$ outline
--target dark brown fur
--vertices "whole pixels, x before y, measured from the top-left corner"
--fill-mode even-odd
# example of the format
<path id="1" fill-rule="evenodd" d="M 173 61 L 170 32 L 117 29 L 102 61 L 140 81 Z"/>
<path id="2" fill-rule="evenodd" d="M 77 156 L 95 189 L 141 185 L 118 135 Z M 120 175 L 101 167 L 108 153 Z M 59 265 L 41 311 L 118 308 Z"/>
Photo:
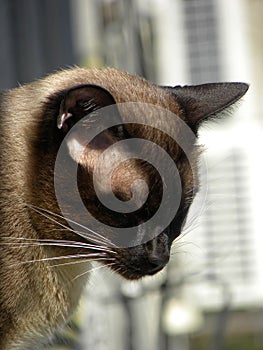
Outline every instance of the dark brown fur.
<path id="1" fill-rule="evenodd" d="M 68 247 L 64 245 L 36 245 L 37 242 L 70 241 L 85 243 L 85 239 L 70 230 L 59 230 L 59 225 L 34 209 L 41 208 L 60 215 L 54 190 L 53 171 L 57 151 L 64 135 L 57 127 L 57 119 L 63 102 L 68 90 L 83 84 L 96 85 L 108 91 L 117 104 L 124 102 L 142 102 L 157 105 L 177 115 L 189 125 L 195 134 L 201 121 L 213 116 L 238 99 L 244 94 L 247 88 L 246 84 L 221 85 L 220 94 L 209 87 L 198 87 L 198 93 L 194 93 L 191 88 L 165 88 L 154 85 L 143 79 L 112 69 L 98 70 L 76 69 L 60 72 L 44 79 L 1 94 L 0 117 L 1 125 L 0 142 L 1 146 L 0 157 L 1 198 L 0 213 L 0 350 L 29 349 L 37 349 L 57 330 L 62 327 L 75 310 L 83 287 L 88 277 L 89 259 L 84 264 L 70 264 L 64 265 L 65 261 L 62 257 L 74 254 L 87 254 L 88 248 Z M 179 171 L 182 184 L 182 197 L 179 211 L 171 227 L 155 239 L 136 247 L 124 248 L 111 248 L 102 253 L 105 265 L 112 264 L 111 268 L 128 279 L 136 279 L 159 271 L 169 259 L 169 253 L 172 242 L 180 234 L 182 224 L 196 189 L 193 188 L 193 170 L 197 172 L 199 148 L 189 140 L 188 152 L 191 156 L 191 161 L 195 163 L 194 169 L 190 168 L 189 161 L 176 142 L 160 131 L 147 127 L 139 127 L 134 124 L 127 127 L 127 131 L 131 137 L 144 138 L 160 145 L 174 160 Z M 148 210 L 155 210 L 160 198 L 161 180 L 155 170 L 143 161 L 129 160 L 118 168 L 112 179 L 113 189 L 118 197 L 123 200 L 131 199 L 130 184 L 137 178 L 145 180 L 153 193 Z M 98 154 L 92 159 L 91 149 L 87 148 L 80 161 L 79 184 L 82 198 L 92 212 L 108 224 L 126 225 L 128 218 L 121 222 L 121 216 L 113 216 L 99 207 L 92 185 L 92 164 L 97 161 Z M 142 211 L 131 220 L 142 221 L 146 211 Z M 61 223 L 67 225 L 65 220 L 52 216 Z M 62 260 L 47 260 L 59 256 Z M 160 125 L 167 122 L 160 117 Z M 216 94 L 220 96 L 221 104 L 217 100 Z M 152 268 L 156 258 L 156 269 Z M 176 129 L 176 123 L 169 128 Z M 67 104 L 75 103 L 68 99 Z M 66 262 L 76 261 L 69 258 Z M 68 199 L 74 204 L 74 198 Z"/>

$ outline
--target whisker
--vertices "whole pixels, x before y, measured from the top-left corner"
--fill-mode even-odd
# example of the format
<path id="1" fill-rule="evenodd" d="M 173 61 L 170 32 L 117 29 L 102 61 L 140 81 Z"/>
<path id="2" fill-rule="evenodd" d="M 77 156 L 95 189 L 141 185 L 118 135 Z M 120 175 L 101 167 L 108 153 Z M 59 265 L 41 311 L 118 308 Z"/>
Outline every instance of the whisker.
<path id="1" fill-rule="evenodd" d="M 16 238 L 6 237 L 6 239 L 14 240 L 12 242 L 8 242 L 0 243 L 0 246 L 7 245 L 13 246 L 11 247 L 14 248 L 19 248 L 22 246 L 58 246 L 62 247 L 79 248 L 83 248 L 87 249 L 101 251 L 115 254 L 117 253 L 106 246 L 84 243 L 72 241 L 50 240 L 46 239 L 40 240 L 34 239 L 20 238 Z M 20 240 L 20 242 L 16 242 L 16 240 Z M 26 240 L 26 242 L 23 241 Z"/>
<path id="2" fill-rule="evenodd" d="M 210 163 L 208 169 L 208 171 L 214 170 L 218 168 L 221 168 L 223 164 L 228 163 L 233 158 L 232 155 L 227 155 L 225 156 L 219 160 L 217 158 L 217 161 L 215 162 Z"/>
<path id="3" fill-rule="evenodd" d="M 197 220 L 195 220 L 188 226 L 184 228 L 182 233 L 178 238 L 178 240 L 180 240 L 190 233 L 196 229 L 200 226 L 200 222 L 198 218 Z"/>
<path id="4" fill-rule="evenodd" d="M 58 264 L 53 265 L 52 263 L 51 267 L 53 268 L 54 267 L 59 267 L 67 265 L 72 265 L 77 264 L 90 262 L 89 260 L 85 259 L 84 259 L 80 261 L 75 261 L 69 262 Z M 106 258 L 97 258 L 93 260 L 92 259 L 92 263 L 94 260 L 95 262 L 106 261 L 104 260 L 108 261 L 112 260 L 113 261 L 116 259 L 112 258 L 108 258 L 104 257 Z"/>
<path id="5" fill-rule="evenodd" d="M 173 245 L 172 249 L 179 249 L 185 246 L 190 245 L 195 247 L 201 250 L 203 249 L 197 244 L 193 242 L 182 241 L 184 242 L 180 242 L 180 244 L 177 244 Z"/>
<path id="6" fill-rule="evenodd" d="M 81 236 L 85 238 L 89 237 L 89 239 L 93 240 L 94 238 L 93 236 L 89 236 L 85 231 L 85 233 L 80 231 L 72 230 L 74 229 L 70 228 L 63 224 L 51 217 L 46 214 L 44 214 L 41 210 L 50 214 L 57 217 L 64 219 L 62 216 L 47 210 L 42 208 L 39 208 L 32 206 L 33 211 L 34 210 L 41 215 L 47 218 L 53 222 L 54 222 L 62 227 L 66 230 L 68 230 Z M 66 220 L 70 221 L 70 219 L 66 219 Z M 96 232 L 93 233 L 96 234 Z"/>
<path id="7" fill-rule="evenodd" d="M 89 241 L 100 244 L 106 244 L 111 246 L 115 246 L 114 245 L 111 241 L 110 243 L 105 240 L 107 239 L 103 240 L 98 238 L 96 238 L 90 234 L 89 234 L 86 232 L 81 231 L 77 230 L 75 230 L 71 229 L 67 227 L 65 228 L 59 228 L 53 229 L 54 233 L 56 231 L 66 231 L 70 230 L 71 232 L 75 233 L 80 236 L 84 238 Z M 52 218 L 49 219 L 52 220 Z"/>
<path id="8" fill-rule="evenodd" d="M 117 246 L 108 240 L 104 239 L 104 240 L 96 238 L 95 238 L 90 234 L 88 234 L 85 232 L 77 230 L 73 230 L 73 232 L 86 239 L 95 243 L 103 244 L 107 244 L 109 246 L 115 247 Z"/>
<path id="9" fill-rule="evenodd" d="M 107 239 L 101 236 L 100 237 L 101 240 L 98 240 L 98 238 L 93 238 L 95 237 L 88 234 L 86 233 L 88 232 L 83 232 L 74 230 L 63 224 L 51 217 L 46 214 L 42 213 L 41 211 L 34 208 L 33 208 L 36 212 L 45 217 L 53 222 L 54 222 L 62 227 L 67 231 L 67 230 L 77 234 L 80 236 L 85 238 L 86 239 L 88 238 L 96 243 L 102 243 L 106 242 L 111 244 L 111 242 L 106 240 Z M 56 214 L 44 209 L 40 209 L 47 212 L 54 216 L 65 219 L 60 215 Z M 66 219 L 66 220 L 71 221 L 70 219 Z M 95 230 L 93 233 L 96 234 Z M 98 233 L 97 235 L 99 235 Z"/>
<path id="10" fill-rule="evenodd" d="M 63 227 L 64 230 L 74 232 L 72 233 L 77 233 L 76 231 L 69 227 L 63 224 L 46 214 L 40 211 L 42 210 L 51 214 L 52 215 L 62 218 L 63 217 L 59 215 L 51 212 L 47 210 L 43 209 L 42 208 L 37 209 L 37 207 L 32 206 L 31 208 L 36 212 L 50 220 L 50 221 L 54 222 L 60 226 Z M 38 209 L 42 209 L 40 210 Z"/>
<path id="11" fill-rule="evenodd" d="M 50 231 L 51 232 L 57 232 L 55 231 L 63 232 L 70 231 L 77 234 L 77 235 L 82 237 L 86 240 L 90 242 L 92 242 L 103 245 L 107 244 L 108 246 L 108 242 L 102 241 L 101 239 L 95 238 L 90 234 L 87 234 L 86 232 L 70 229 L 72 228 L 65 227 L 67 228 L 55 228 Z M 53 219 L 47 216 L 51 221 L 54 221 Z M 59 225 L 63 225 L 56 221 L 54 222 L 58 223 Z M 112 242 L 111 245 L 113 246 Z"/>
<path id="12" fill-rule="evenodd" d="M 7 240 L 19 241 L 36 242 L 36 243 L 43 242 L 60 243 L 73 244 L 77 244 L 82 247 L 88 245 L 87 243 L 77 241 L 65 240 L 46 239 L 32 238 L 20 237 L 16 237 L 2 236 L 0 237 Z"/>
<path id="13" fill-rule="evenodd" d="M 180 240 L 184 237 L 190 232 L 197 228 L 200 224 L 200 218 L 203 214 L 206 209 L 207 211 L 207 207 L 205 210 L 198 215 L 193 215 L 187 219 L 185 226 L 183 228 L 182 232 L 174 241 L 174 242 L 178 242 L 178 240 Z"/>
<path id="14" fill-rule="evenodd" d="M 31 208 L 40 214 L 56 223 L 65 228 L 68 229 L 68 227 L 43 213 L 44 212 L 54 216 L 68 221 L 69 222 L 73 223 L 80 227 L 81 227 L 90 232 L 104 241 L 111 245 L 115 246 L 113 242 L 101 235 L 95 231 L 76 222 L 68 218 L 66 218 L 58 214 L 52 212 L 46 209 L 37 207 L 33 205 L 28 205 L 27 203 L 27 206 Z M 86 233 L 80 233 L 80 231 L 76 231 L 72 229 L 70 229 L 72 232 L 77 233 L 85 238 L 86 238 Z"/>
<path id="15" fill-rule="evenodd" d="M 116 263 L 109 263 L 109 264 L 97 266 L 90 269 L 81 274 L 80 274 L 73 278 L 72 282 L 74 282 L 76 279 L 81 277 L 84 276 L 84 275 L 92 272 L 99 269 L 109 267 L 114 265 Z"/>
<path id="16" fill-rule="evenodd" d="M 17 263 L 12 264 L 10 265 L 11 267 L 19 265 L 21 265 L 38 262 L 50 261 L 66 259 L 71 259 L 86 258 L 87 260 L 91 257 L 94 261 L 94 258 L 100 258 L 104 257 L 102 255 L 103 253 L 100 254 L 96 253 L 92 253 L 90 254 L 82 254 L 74 255 L 58 256 L 54 257 L 37 259 L 24 261 Z"/>

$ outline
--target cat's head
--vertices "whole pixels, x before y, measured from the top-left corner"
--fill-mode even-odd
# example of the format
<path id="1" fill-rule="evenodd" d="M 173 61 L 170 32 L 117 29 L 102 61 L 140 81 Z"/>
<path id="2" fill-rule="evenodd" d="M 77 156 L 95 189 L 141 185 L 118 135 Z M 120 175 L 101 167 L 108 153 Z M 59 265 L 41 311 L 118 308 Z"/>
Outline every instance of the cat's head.
<path id="1" fill-rule="evenodd" d="M 108 82 L 104 84 L 76 83 L 49 96 L 45 104 L 47 119 L 52 121 L 52 132 L 48 138 L 42 133 L 41 143 L 38 139 L 38 148 L 44 154 L 56 153 L 55 172 L 55 187 L 54 195 L 71 231 L 60 233 L 60 240 L 80 241 L 80 245 L 88 244 L 93 245 L 89 252 L 96 254 L 99 260 L 127 279 L 136 279 L 146 275 L 151 275 L 161 270 L 168 262 L 172 243 L 180 234 L 190 206 L 198 187 L 198 160 L 200 149 L 196 142 L 198 129 L 202 123 L 219 115 L 246 93 L 248 86 L 242 83 L 220 83 L 191 86 L 159 87 L 133 77 L 122 73 L 121 79 L 127 84 L 123 89 L 117 88 L 118 80 L 112 88 Z M 54 206 L 50 208 L 46 200 L 45 209 L 55 211 Z M 43 207 L 43 203 L 39 200 L 38 206 Z M 43 238 L 50 238 L 46 232 Z M 50 137 L 53 143 L 51 147 Z M 162 205 L 162 211 L 158 211 Z"/>

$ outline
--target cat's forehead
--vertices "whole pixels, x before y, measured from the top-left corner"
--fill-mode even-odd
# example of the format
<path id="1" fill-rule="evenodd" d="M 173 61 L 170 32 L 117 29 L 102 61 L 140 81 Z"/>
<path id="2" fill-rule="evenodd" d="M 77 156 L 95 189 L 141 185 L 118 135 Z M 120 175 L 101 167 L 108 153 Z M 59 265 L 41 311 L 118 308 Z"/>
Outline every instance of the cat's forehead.
<path id="1" fill-rule="evenodd" d="M 80 68 L 67 71 L 63 71 L 48 77 L 42 81 L 45 86 L 46 92 L 50 91 L 50 94 L 57 91 L 71 89 L 82 84 L 91 84 L 100 86 L 110 92 L 117 104 L 119 103 L 132 102 L 142 102 L 146 104 L 152 104 L 171 111 L 180 117 L 182 116 L 182 109 L 180 105 L 177 101 L 174 95 L 167 90 L 140 77 L 132 75 L 128 73 L 119 71 L 113 68 L 99 69 L 86 69 Z"/>

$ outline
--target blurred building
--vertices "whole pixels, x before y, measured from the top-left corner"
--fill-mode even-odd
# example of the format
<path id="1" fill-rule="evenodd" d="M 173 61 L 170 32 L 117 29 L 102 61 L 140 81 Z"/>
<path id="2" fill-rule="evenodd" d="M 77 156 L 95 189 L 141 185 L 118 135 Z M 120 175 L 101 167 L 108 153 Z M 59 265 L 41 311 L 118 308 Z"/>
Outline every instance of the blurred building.
<path id="1" fill-rule="evenodd" d="M 213 81 L 244 81 L 252 83 L 244 104 L 232 118 L 202 129 L 201 140 L 208 148 L 205 157 L 206 166 L 201 171 L 205 182 L 190 214 L 184 237 L 174 244 L 174 258 L 169 267 L 167 280 L 170 285 L 165 296 L 158 292 L 158 282 L 154 288 L 157 294 L 149 302 L 148 288 L 141 287 L 145 304 L 138 298 L 128 302 L 133 305 L 133 319 L 136 336 L 131 349 L 173 349 L 198 349 L 197 340 L 191 342 L 187 329 L 174 331 L 177 336 L 165 337 L 165 329 L 160 329 L 156 319 L 161 317 L 160 305 L 174 295 L 184 304 L 192 305 L 193 313 L 196 308 L 204 315 L 204 326 L 198 338 L 210 339 L 205 348 L 222 349 L 224 344 L 223 336 L 225 331 L 230 338 L 246 334 L 248 338 L 253 334 L 262 330 L 258 325 L 262 319 L 263 285 L 263 270 L 261 253 L 262 241 L 260 213 L 262 165 L 259 160 L 262 147 L 262 126 L 255 91 L 261 84 L 254 85 L 255 78 L 262 68 L 262 38 L 260 20 L 263 14 L 260 2 L 215 0 L 159 1 L 124 1 L 80 2 L 80 21 L 76 20 L 77 35 L 79 42 L 79 52 L 88 52 L 87 58 L 93 61 L 113 65 L 137 74 L 141 74 L 161 84 L 195 84 Z M 115 328 L 128 329 L 122 317 L 117 317 L 120 321 Z M 113 341 L 112 348 L 122 348 L 120 344 Z M 120 341 L 123 330 L 114 339 Z M 86 40 L 81 40 L 81 33 L 85 33 Z M 149 320 L 149 308 L 154 316 Z M 89 14 L 88 24 L 83 18 Z M 114 333 L 103 330 L 103 334 Z M 137 307 L 141 316 L 136 314 Z M 100 18 L 101 23 L 93 19 Z M 127 59 L 122 58 L 128 52 Z M 246 348 L 251 349 L 251 342 Z"/>

